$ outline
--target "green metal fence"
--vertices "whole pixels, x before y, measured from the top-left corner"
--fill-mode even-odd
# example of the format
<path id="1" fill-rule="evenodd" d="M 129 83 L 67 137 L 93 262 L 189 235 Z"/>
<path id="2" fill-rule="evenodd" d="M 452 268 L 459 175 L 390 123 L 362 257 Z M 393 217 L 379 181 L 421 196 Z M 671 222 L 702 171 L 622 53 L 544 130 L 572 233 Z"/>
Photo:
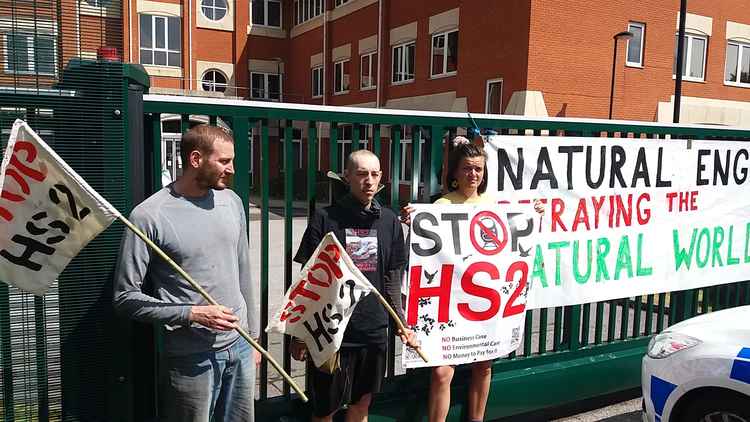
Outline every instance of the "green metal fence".
<path id="1" fill-rule="evenodd" d="M 307 136 L 300 140 L 307 152 L 304 192 L 308 216 L 320 201 L 319 151 L 327 151 L 329 167 L 320 170 L 340 171 L 339 143 L 344 125 L 351 125 L 351 149 L 367 147 L 380 157 L 389 157 L 389 181 L 401 181 L 402 137 L 405 129 L 412 133 L 411 145 L 419 145 L 424 138 L 425 148 L 411 148 L 409 186 L 407 194 L 396 188 L 389 188 L 381 198 L 395 210 L 407 202 L 426 202 L 439 193 L 446 139 L 475 126 L 492 129 L 501 134 L 601 137 L 750 140 L 750 130 L 695 126 L 574 119 L 538 119 L 517 117 L 330 107 L 147 95 L 144 102 L 148 135 L 154 140 L 161 139 L 162 115 L 179 115 L 183 132 L 198 116 L 209 122 L 227 122 L 233 131 L 236 148 L 236 177 L 234 187 L 248 207 L 250 195 L 249 168 L 252 156 L 259 154 L 260 172 L 254 172 L 260 191 L 257 203 L 260 215 L 259 239 L 260 249 L 259 259 L 262 306 L 261 321 L 267 321 L 271 287 L 283 280 L 283 290 L 289 287 L 292 278 L 293 224 L 295 184 L 293 171 L 283 172 L 283 246 L 277 254 L 272 251 L 269 235 L 271 170 L 283 161 L 285 170 L 294 168 L 293 132 L 295 127 L 307 128 Z M 635 297 L 582 305 L 527 311 L 525 337 L 519 351 L 494 364 L 491 393 L 487 409 L 487 420 L 538 410 L 609 393 L 635 388 L 640 385 L 640 361 L 650 336 L 671 324 L 699 313 L 750 303 L 750 281 L 687 291 Z M 426 420 L 424 413 L 429 382 L 429 370 L 416 370 L 400 375 L 394 358 L 399 349 L 392 340 L 389 346 L 388 383 L 373 405 L 371 421 L 403 421 Z M 305 420 L 306 410 L 285 385 L 276 397 L 268 388 L 271 375 L 264 361 L 260 371 L 259 420 Z M 460 368 L 453 385 L 454 398 L 449 417 L 453 421 L 463 420 L 467 377 Z M 283 278 L 269 279 L 270 256 L 276 261 L 283 258 Z M 153 144 L 152 175 L 160 175 L 161 150 L 157 140 Z M 286 370 L 294 369 L 284 339 L 280 349 L 271 347 L 282 359 Z M 272 145 L 283 144 L 283 158 L 272 160 Z M 261 344 L 275 346 L 264 333 Z M 158 187 L 161 181 L 155 176 L 153 184 Z M 270 132 L 277 128 L 277 137 Z"/>

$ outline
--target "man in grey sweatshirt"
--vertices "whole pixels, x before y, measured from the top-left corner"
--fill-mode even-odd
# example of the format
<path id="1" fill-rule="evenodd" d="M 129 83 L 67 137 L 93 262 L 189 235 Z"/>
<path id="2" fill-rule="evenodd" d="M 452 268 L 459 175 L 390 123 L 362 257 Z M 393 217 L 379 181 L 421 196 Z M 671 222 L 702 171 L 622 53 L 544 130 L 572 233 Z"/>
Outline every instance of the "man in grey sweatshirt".
<path id="1" fill-rule="evenodd" d="M 130 220 L 207 291 L 221 306 L 210 305 L 160 257 L 130 231 L 124 233 L 114 286 L 114 306 L 118 312 L 136 320 L 162 325 L 165 329 L 164 342 L 165 354 L 162 393 L 162 413 L 167 421 L 182 422 L 238 422 L 254 421 L 253 397 L 255 386 L 255 367 L 261 356 L 233 329 L 240 325 L 257 339 L 259 332 L 258 292 L 250 276 L 247 224 L 242 202 L 234 192 L 226 188 L 233 173 L 234 144 L 231 135 L 216 126 L 200 125 L 186 132 L 181 139 L 182 176 L 141 203 L 131 213 Z M 151 284 L 153 296 L 142 293 L 142 287 L 146 279 Z"/>

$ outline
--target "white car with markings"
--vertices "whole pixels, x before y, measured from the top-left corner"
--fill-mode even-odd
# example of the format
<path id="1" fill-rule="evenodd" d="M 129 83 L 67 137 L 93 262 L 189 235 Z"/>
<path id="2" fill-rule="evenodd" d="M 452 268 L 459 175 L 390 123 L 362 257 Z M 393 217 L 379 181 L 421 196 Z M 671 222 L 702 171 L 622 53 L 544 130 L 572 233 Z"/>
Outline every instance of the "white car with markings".
<path id="1" fill-rule="evenodd" d="M 654 337 L 649 344 L 647 354 L 642 361 L 643 422 L 711 422 L 715 421 L 730 422 L 750 422 L 750 305 L 699 315 L 674 325 Z"/>

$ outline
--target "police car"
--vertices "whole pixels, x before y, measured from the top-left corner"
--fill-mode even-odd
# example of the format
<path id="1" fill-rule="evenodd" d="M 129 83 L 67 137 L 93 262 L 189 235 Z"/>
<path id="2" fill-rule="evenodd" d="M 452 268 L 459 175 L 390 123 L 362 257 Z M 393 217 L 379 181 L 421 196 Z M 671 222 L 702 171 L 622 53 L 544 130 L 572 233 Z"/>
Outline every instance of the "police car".
<path id="1" fill-rule="evenodd" d="M 670 327 L 652 339 L 642 362 L 643 422 L 667 422 L 696 421 L 750 422 L 750 305 L 705 314 L 686 320 Z"/>

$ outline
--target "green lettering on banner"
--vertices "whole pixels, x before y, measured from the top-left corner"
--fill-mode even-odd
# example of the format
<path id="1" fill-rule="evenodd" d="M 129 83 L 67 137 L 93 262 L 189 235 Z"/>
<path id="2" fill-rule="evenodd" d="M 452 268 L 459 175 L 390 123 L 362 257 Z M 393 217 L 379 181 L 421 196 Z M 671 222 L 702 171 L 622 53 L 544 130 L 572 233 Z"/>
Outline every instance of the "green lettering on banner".
<path id="1" fill-rule="evenodd" d="M 716 266 L 716 262 L 718 261 L 718 266 L 723 266 L 723 265 L 720 253 L 720 247 L 723 242 L 724 238 L 724 231 L 722 227 L 716 226 L 714 229 L 714 235 L 712 247 L 712 251 L 711 266 L 714 267 Z"/>
<path id="2" fill-rule="evenodd" d="M 630 252 L 629 239 L 627 235 L 623 235 L 621 238 L 619 243 L 618 254 L 614 272 L 614 280 L 619 280 L 621 271 L 626 268 L 627 274 L 629 278 L 632 278 L 633 274 L 631 253 Z"/>
<path id="3" fill-rule="evenodd" d="M 542 249 L 540 245 L 536 245 L 535 250 L 535 255 L 531 277 L 532 283 L 535 279 L 539 279 L 541 283 L 544 288 L 548 287 L 548 286 L 544 264 L 544 258 L 542 253 Z"/>
<path id="4" fill-rule="evenodd" d="M 746 224 L 745 246 L 744 249 L 744 262 L 746 263 L 750 263 L 750 249 L 749 251 L 750 245 L 750 222 Z"/>
<path id="5" fill-rule="evenodd" d="M 596 257 L 597 265 L 596 282 L 603 280 L 609 280 L 608 269 L 607 271 L 605 259 L 608 254 L 610 250 L 610 241 L 606 238 L 598 238 L 597 241 L 597 259 Z M 605 248 L 602 251 L 602 245 Z"/>
<path id="6" fill-rule="evenodd" d="M 734 225 L 729 226 L 728 234 L 727 261 L 727 265 L 735 265 L 739 264 L 739 258 L 736 257 L 732 257 L 733 237 L 733 231 Z"/>
<path id="7" fill-rule="evenodd" d="M 579 284 L 583 284 L 587 283 L 589 279 L 591 274 L 592 264 L 592 240 L 588 238 L 587 243 L 587 252 L 585 261 L 586 263 L 586 269 L 585 274 L 581 274 L 579 270 L 579 241 L 577 240 L 573 242 L 573 246 L 572 250 L 574 275 L 575 279 Z"/>
<path id="8" fill-rule="evenodd" d="M 691 236 L 690 246 L 687 251 L 683 248 L 680 247 L 679 236 L 679 231 L 675 228 L 673 231 L 674 256 L 675 260 L 675 271 L 679 271 L 681 266 L 684 265 L 687 270 L 689 270 L 693 257 L 697 233 L 697 229 L 694 228 Z"/>
<path id="9" fill-rule="evenodd" d="M 552 250 L 553 248 L 555 251 L 555 259 L 556 263 L 555 278 L 555 285 L 560 287 L 561 283 L 561 254 L 560 249 L 571 246 L 569 241 L 560 241 L 558 242 L 552 242 L 548 244 L 548 248 Z"/>
<path id="10" fill-rule="evenodd" d="M 708 262 L 709 257 L 711 249 L 710 240 L 710 232 L 708 228 L 702 228 L 698 236 L 697 244 L 696 249 L 696 263 L 698 266 L 698 268 L 704 268 Z M 705 244 L 705 254 L 701 254 L 701 246 Z"/>
<path id="11" fill-rule="evenodd" d="M 636 276 L 647 276 L 652 275 L 653 271 L 652 267 L 643 267 L 642 264 L 643 251 L 642 247 L 643 243 L 643 234 L 639 232 L 637 240 L 637 248 L 636 271 Z"/>

